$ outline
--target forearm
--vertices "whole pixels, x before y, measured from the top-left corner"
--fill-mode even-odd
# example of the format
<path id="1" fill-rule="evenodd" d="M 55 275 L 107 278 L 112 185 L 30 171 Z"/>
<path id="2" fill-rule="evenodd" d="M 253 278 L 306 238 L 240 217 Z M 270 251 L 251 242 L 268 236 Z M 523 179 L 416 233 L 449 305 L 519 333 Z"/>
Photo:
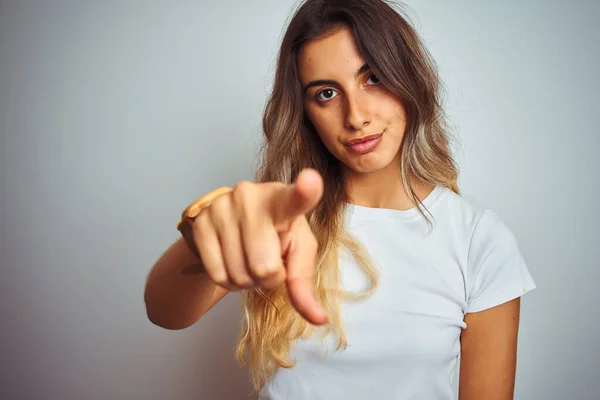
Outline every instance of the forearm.
<path id="1" fill-rule="evenodd" d="M 169 329 L 182 329 L 192 325 L 196 322 L 217 302 L 228 292 L 214 283 L 204 271 L 199 260 L 187 247 L 184 241 L 180 239 L 167 250 L 156 263 L 149 274 L 146 284 L 144 296 L 148 318 L 156 325 Z"/>

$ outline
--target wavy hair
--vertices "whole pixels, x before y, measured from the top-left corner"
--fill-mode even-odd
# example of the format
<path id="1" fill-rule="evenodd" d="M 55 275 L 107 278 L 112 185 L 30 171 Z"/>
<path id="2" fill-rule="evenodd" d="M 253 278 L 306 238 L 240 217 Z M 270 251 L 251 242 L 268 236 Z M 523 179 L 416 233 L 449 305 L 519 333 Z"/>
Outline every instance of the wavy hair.
<path id="1" fill-rule="evenodd" d="M 347 342 L 340 316 L 340 303 L 344 297 L 363 298 L 377 289 L 378 273 L 364 246 L 345 229 L 344 222 L 347 195 L 339 163 L 325 147 L 305 113 L 297 62 L 299 50 L 306 42 L 323 36 L 342 26 L 349 28 L 362 56 L 383 85 L 403 102 L 407 113 L 407 123 L 399 154 L 402 179 L 408 198 L 429 222 L 410 181 L 444 186 L 459 194 L 457 168 L 451 153 L 449 135 L 440 99 L 441 86 L 435 63 L 407 18 L 396 8 L 381 0 L 307 0 L 300 5 L 292 16 L 284 35 L 278 55 L 273 87 L 263 115 L 264 144 L 260 152 L 260 164 L 255 177 L 257 182 L 278 181 L 291 184 L 301 170 L 309 167 L 318 170 L 323 177 L 325 185 L 322 201 L 306 216 L 319 244 L 316 267 L 317 296 L 330 318 L 324 333 L 334 333 L 338 340 L 338 350 L 346 347 Z M 288 358 L 291 342 L 315 331 L 291 306 L 285 284 L 274 290 L 255 289 L 242 292 L 245 315 L 237 349 L 237 357 L 241 364 L 249 367 L 254 390 L 258 391 L 278 367 L 291 368 L 295 363 Z M 344 293 L 338 287 L 338 256 L 341 249 L 347 250 L 357 261 L 369 279 L 370 285 L 365 292 L 357 294 Z"/>

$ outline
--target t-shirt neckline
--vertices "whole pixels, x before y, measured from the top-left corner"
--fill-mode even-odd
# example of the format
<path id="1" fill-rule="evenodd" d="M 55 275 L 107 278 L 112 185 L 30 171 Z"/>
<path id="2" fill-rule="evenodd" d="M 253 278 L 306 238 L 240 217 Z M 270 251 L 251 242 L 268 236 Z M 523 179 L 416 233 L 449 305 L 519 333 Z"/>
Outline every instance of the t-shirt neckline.
<path id="1" fill-rule="evenodd" d="M 395 219 L 411 219 L 422 215 L 416 207 L 410 209 L 404 210 L 361 206 L 356 204 L 346 203 L 346 211 L 347 217 L 351 220 L 361 219 L 366 220 Z M 432 191 L 422 200 L 422 205 L 426 210 L 430 210 L 440 197 L 440 195 L 444 190 L 446 188 L 440 185 L 436 185 Z"/>

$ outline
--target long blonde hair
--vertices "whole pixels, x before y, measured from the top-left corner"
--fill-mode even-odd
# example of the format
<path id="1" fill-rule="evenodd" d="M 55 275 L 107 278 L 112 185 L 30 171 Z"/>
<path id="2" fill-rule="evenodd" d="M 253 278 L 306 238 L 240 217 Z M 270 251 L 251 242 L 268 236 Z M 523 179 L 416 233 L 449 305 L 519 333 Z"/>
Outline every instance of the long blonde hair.
<path id="1" fill-rule="evenodd" d="M 343 221 L 347 196 L 342 180 L 340 164 L 325 148 L 304 111 L 302 93 L 297 65 L 297 54 L 303 44 L 330 32 L 340 26 L 347 26 L 351 31 L 360 53 L 382 83 L 404 103 L 408 119 L 400 153 L 401 176 L 409 199 L 427 219 L 410 181 L 444 186 L 458 193 L 457 169 L 451 153 L 449 136 L 440 100 L 440 83 L 435 63 L 407 19 L 382 0 L 306 0 L 295 12 L 284 35 L 278 57 L 273 88 L 263 115 L 264 145 L 261 150 L 261 162 L 256 177 L 257 182 L 278 181 L 291 184 L 301 170 L 308 167 L 317 169 L 325 179 L 324 197 L 306 217 L 319 243 L 315 281 L 318 298 L 330 317 L 325 332 L 337 335 L 339 349 L 346 348 L 347 342 L 339 313 L 342 293 L 338 288 L 338 258 L 340 249 L 345 249 L 353 255 L 370 280 L 370 287 L 363 295 L 368 295 L 377 288 L 378 274 L 374 264 L 363 246 L 345 229 Z M 291 368 L 295 364 L 289 357 L 290 343 L 311 331 L 311 327 L 295 310 L 288 299 L 286 286 L 272 290 L 249 290 L 242 293 L 245 315 L 237 352 L 240 363 L 249 366 L 254 389 L 258 391 L 278 367 Z"/>

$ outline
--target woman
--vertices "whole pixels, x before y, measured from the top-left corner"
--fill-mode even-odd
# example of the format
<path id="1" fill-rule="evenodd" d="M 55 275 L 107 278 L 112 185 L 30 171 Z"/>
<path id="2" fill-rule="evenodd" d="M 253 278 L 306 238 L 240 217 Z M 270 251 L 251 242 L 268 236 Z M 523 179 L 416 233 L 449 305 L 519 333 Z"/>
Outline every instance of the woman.
<path id="1" fill-rule="evenodd" d="M 453 399 L 452 380 L 460 358 L 459 400 L 510 399 L 513 394 L 521 294 L 536 288 L 511 232 L 494 213 L 471 204 L 459 196 L 456 167 L 452 157 L 439 98 L 439 80 L 435 66 L 413 28 L 399 13 L 380 0 L 308 0 L 298 9 L 288 27 L 281 46 L 273 90 L 262 119 L 266 140 L 261 166 L 255 183 L 241 182 L 233 188 L 212 192 L 186 209 L 178 226 L 183 236 L 157 261 L 148 278 L 145 295 L 149 320 L 168 329 L 182 329 L 196 322 L 229 291 L 241 291 L 246 312 L 237 354 L 242 363 L 247 355 L 253 384 L 262 399 Z"/>

